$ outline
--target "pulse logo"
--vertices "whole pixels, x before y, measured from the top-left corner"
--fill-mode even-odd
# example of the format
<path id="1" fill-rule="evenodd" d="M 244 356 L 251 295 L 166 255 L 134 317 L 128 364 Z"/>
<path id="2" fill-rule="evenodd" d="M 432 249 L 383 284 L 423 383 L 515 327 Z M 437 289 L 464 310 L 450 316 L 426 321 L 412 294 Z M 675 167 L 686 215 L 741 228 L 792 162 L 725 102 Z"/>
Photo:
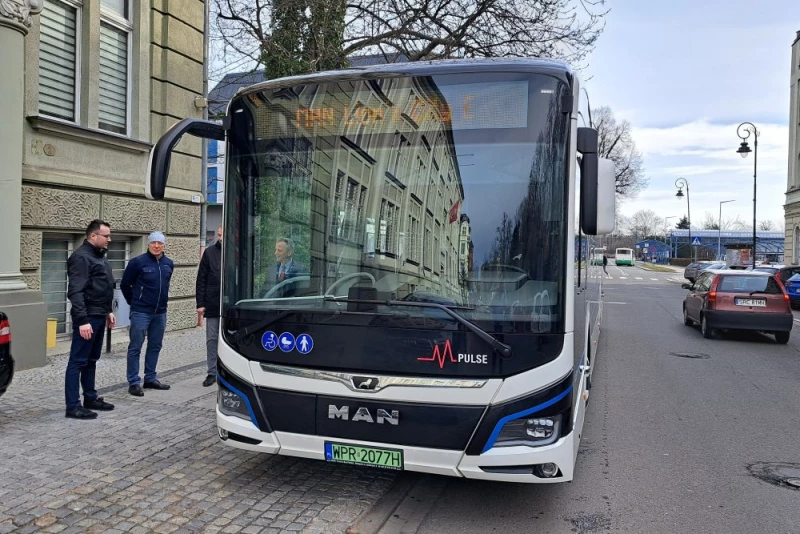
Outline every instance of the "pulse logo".
<path id="1" fill-rule="evenodd" d="M 443 369 L 446 361 L 455 364 L 461 363 L 486 365 L 488 362 L 488 355 L 484 354 L 471 354 L 459 353 L 456 358 L 453 354 L 450 340 L 446 340 L 442 350 L 439 345 L 434 346 L 432 356 L 418 357 L 417 361 L 430 361 L 437 362 L 440 368 Z"/>

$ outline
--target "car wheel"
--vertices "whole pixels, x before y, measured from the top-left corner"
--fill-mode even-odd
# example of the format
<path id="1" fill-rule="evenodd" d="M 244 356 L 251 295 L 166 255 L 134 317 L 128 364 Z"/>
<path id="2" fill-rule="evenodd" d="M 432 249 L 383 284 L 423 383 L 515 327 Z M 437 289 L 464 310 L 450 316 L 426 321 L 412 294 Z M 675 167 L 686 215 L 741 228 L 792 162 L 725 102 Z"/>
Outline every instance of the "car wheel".
<path id="1" fill-rule="evenodd" d="M 701 332 L 704 338 L 709 339 L 713 338 L 713 329 L 709 328 L 707 324 L 707 320 L 705 316 L 701 316 Z"/>
<path id="2" fill-rule="evenodd" d="M 775 339 L 778 344 L 787 344 L 789 340 L 790 336 L 790 332 L 774 332 Z"/>
<path id="3" fill-rule="evenodd" d="M 685 325 L 688 326 L 692 326 L 694 325 L 694 321 L 689 317 L 686 309 L 684 305 L 683 312 L 683 320 Z"/>

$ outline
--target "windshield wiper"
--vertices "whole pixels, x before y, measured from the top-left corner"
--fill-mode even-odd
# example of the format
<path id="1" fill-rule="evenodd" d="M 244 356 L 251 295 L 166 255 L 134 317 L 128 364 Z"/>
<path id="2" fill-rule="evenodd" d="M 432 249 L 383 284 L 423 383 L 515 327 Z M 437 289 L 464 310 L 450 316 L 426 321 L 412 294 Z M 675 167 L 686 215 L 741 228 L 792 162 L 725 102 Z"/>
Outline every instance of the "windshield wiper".
<path id="1" fill-rule="evenodd" d="M 355 299 L 327 296 L 322 298 L 327 301 L 362 304 L 373 304 L 389 306 L 399 306 L 429 308 L 440 310 L 449 316 L 475 334 L 492 347 L 501 357 L 506 359 L 512 357 L 512 350 L 510 346 L 503 343 L 484 330 L 455 312 L 445 305 L 429 302 L 421 302 L 390 300 L 368 299 Z"/>

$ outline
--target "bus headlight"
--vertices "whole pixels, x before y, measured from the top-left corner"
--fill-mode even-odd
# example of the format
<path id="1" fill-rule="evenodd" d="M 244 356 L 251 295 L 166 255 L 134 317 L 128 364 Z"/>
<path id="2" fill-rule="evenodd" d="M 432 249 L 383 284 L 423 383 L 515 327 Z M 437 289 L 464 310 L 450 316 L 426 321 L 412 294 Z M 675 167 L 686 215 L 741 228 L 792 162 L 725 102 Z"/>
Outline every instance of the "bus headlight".
<path id="1" fill-rule="evenodd" d="M 560 435 L 561 415 L 545 417 L 522 418 L 506 422 L 503 427 L 496 440 L 495 446 L 514 446 L 518 445 L 535 446 L 547 445 L 556 441 Z"/>
<path id="2" fill-rule="evenodd" d="M 237 394 L 220 385 L 218 392 L 218 407 L 223 414 L 230 416 L 238 417 L 251 422 L 250 414 L 245 400 Z"/>

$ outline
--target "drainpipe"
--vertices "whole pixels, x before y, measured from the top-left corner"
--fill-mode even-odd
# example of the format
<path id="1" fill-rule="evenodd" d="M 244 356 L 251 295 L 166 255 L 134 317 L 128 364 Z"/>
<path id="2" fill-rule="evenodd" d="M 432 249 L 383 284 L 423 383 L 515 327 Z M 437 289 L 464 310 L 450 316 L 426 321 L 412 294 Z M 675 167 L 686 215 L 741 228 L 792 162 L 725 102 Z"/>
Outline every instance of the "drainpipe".
<path id="1" fill-rule="evenodd" d="M 201 193 L 202 199 L 200 219 L 200 255 L 206 247 L 206 223 L 208 199 L 207 200 L 208 190 L 208 140 L 203 137 L 201 147 Z M 208 92 L 209 50 L 209 23 L 210 11 L 209 6 L 210 2 L 204 1 L 203 67 L 203 104 L 202 119 L 208 119 Z"/>

